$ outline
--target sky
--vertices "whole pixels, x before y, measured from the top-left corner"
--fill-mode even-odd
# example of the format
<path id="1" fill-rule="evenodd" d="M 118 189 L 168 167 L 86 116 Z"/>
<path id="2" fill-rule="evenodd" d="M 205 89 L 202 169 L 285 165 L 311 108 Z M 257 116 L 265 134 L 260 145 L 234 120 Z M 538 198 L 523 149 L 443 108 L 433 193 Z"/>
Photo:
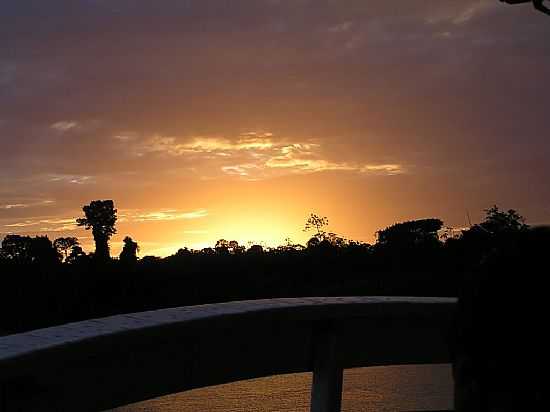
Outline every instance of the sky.
<path id="1" fill-rule="evenodd" d="M 122 237 L 129 235 L 141 245 L 141 254 L 169 255 L 181 247 L 200 248 L 214 245 L 219 238 L 271 245 L 308 240 L 302 229 L 310 212 L 329 217 L 329 229 L 346 238 L 372 242 L 376 231 L 395 222 L 437 216 L 454 228 L 482 219 L 483 210 L 495 204 L 519 210 L 533 224 L 550 222 L 550 141 L 548 120 L 550 108 L 550 19 L 527 5 L 509 6 L 495 0 L 161 0 L 5 0 L 0 6 L 0 238 L 9 233 L 56 236 L 78 236 L 87 250 L 93 250 L 91 233 L 75 226 L 75 218 L 82 216 L 82 206 L 96 199 L 113 199 L 119 212 L 118 231 L 112 241 L 112 252 L 119 253 Z"/>

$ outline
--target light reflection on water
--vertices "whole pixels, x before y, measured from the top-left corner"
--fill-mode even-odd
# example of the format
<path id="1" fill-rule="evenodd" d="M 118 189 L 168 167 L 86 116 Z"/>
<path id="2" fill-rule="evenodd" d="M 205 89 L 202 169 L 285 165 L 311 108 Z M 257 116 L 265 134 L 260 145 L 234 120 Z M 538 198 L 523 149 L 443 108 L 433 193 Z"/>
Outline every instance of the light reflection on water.
<path id="1" fill-rule="evenodd" d="M 345 371 L 344 380 L 343 412 L 422 411 L 447 410 L 452 409 L 452 381 L 450 365 L 421 365 L 419 366 L 397 366 L 353 369 Z M 288 412 L 309 412 L 311 374 L 297 374 L 270 377 L 193 390 L 119 408 L 113 411 L 120 412 L 178 412 L 182 411 L 201 412 L 205 411 L 220 412 L 265 412 L 269 411 Z"/>

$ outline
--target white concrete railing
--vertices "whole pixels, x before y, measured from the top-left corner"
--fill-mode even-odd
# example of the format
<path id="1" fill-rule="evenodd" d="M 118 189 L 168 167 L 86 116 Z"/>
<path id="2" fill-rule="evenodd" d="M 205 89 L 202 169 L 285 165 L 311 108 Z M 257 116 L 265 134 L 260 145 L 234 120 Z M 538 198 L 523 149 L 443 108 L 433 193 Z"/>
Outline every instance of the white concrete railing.
<path id="1" fill-rule="evenodd" d="M 248 301 L 175 308 L 95 319 L 0 338 L 0 411 L 98 411 L 181 391 L 239 380 L 285 373 L 314 372 L 311 409 L 315 412 L 332 412 L 340 410 L 342 383 L 343 368 L 381 365 L 441 363 L 449 361 L 447 337 L 456 300 L 448 298 L 371 297 L 347 297 L 343 298 L 303 298 Z"/>

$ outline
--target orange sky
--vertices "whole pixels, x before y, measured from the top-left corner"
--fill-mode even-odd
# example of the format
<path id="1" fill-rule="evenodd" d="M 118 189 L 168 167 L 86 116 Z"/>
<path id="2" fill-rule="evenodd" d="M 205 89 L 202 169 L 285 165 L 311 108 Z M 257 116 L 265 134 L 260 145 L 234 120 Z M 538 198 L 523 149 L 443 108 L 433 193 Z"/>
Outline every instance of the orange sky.
<path id="1" fill-rule="evenodd" d="M 118 233 L 113 240 L 113 253 L 118 254 L 123 236 L 129 235 L 139 242 L 143 254 L 169 255 L 181 247 L 210 247 L 220 238 L 271 245 L 283 243 L 286 237 L 303 244 L 308 238 L 301 230 L 310 212 L 329 217 L 329 229 L 344 237 L 371 242 L 376 230 L 406 219 L 438 217 L 454 228 L 466 225 L 468 211 L 474 221 L 481 219 L 483 209 L 494 204 L 518 209 L 533 223 L 550 222 L 548 115 L 550 86 L 539 79 L 550 67 L 548 18 L 528 7 L 509 7 L 492 0 L 420 0 L 412 2 L 362 1 L 299 0 L 180 1 L 58 2 L 9 1 L 0 14 L 0 238 L 8 233 L 78 236 L 89 251 L 92 246 L 91 234 L 73 226 L 84 205 L 95 199 L 114 199 L 119 211 Z"/>

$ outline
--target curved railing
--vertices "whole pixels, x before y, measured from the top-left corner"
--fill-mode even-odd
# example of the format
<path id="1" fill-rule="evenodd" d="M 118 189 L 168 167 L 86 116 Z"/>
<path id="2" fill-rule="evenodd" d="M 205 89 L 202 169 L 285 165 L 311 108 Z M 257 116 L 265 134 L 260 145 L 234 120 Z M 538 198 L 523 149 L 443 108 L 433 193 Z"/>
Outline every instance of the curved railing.
<path id="1" fill-rule="evenodd" d="M 456 300 L 445 298 L 366 297 L 341 298 L 310 298 L 259 300 L 176 308 L 117 316 L 74 323 L 0 338 L 0 411 L 97 411 L 186 390 L 234 381 L 278 374 L 313 371 L 312 411 L 336 411 L 340 409 L 343 368 L 382 365 L 442 363 L 449 361 L 447 334 Z"/>

